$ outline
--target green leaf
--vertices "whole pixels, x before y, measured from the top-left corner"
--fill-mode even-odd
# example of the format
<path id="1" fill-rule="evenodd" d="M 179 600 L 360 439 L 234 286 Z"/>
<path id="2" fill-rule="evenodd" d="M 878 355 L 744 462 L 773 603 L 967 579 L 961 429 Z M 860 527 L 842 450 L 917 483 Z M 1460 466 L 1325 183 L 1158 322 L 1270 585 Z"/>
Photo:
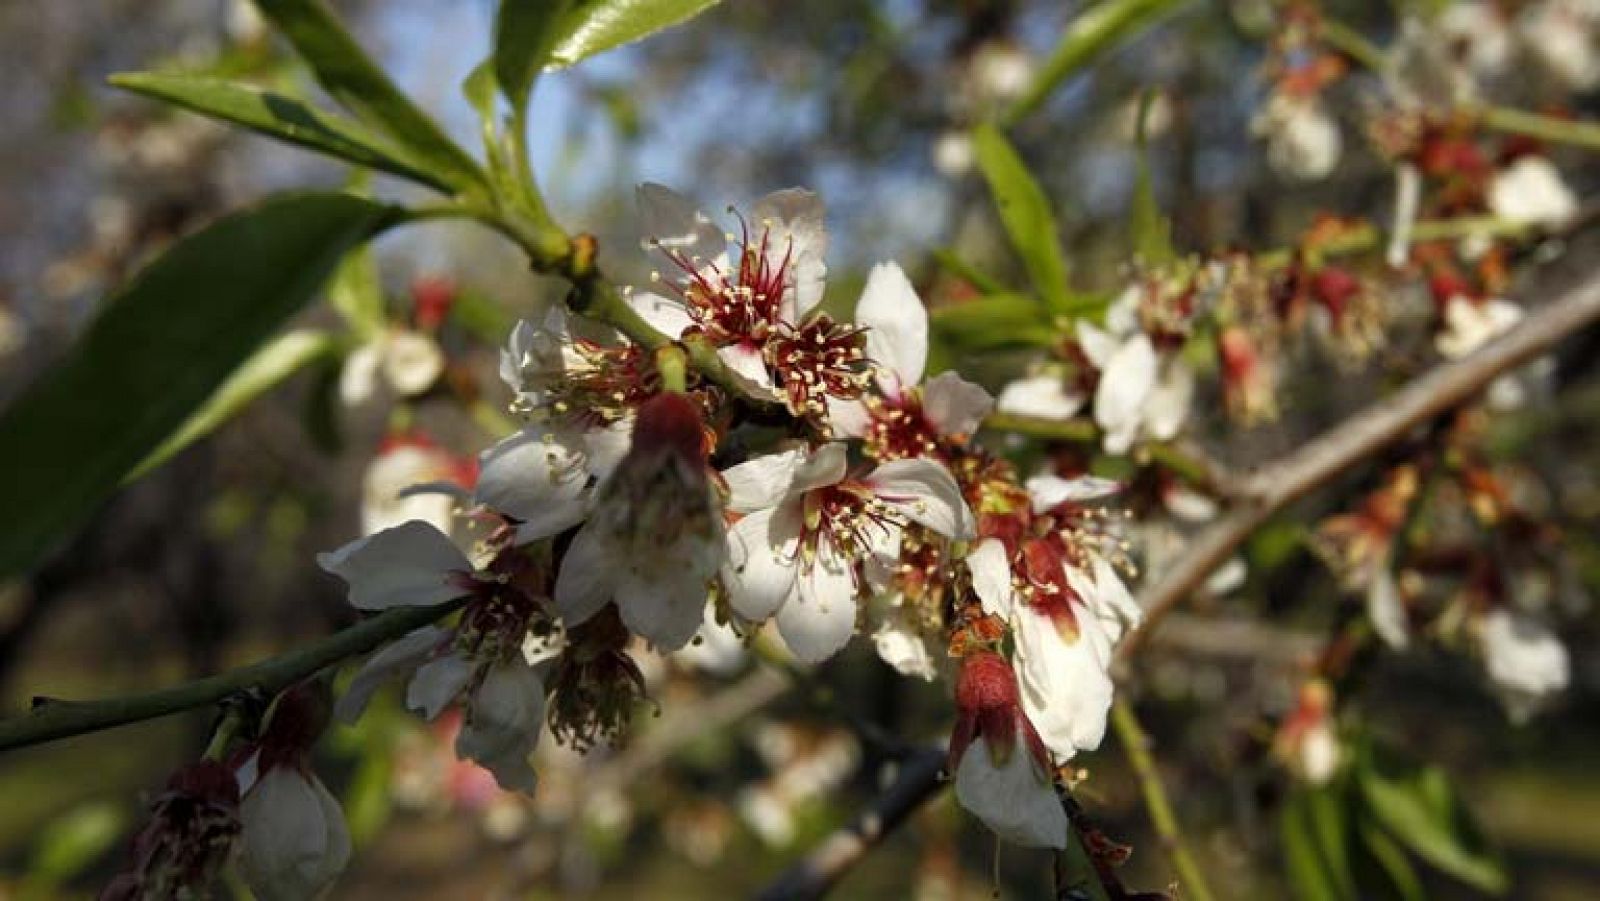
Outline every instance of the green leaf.
<path id="1" fill-rule="evenodd" d="M 1360 748 L 1356 772 L 1361 791 L 1376 820 L 1397 839 L 1434 866 L 1483 891 L 1501 895 L 1509 888 L 1509 877 L 1500 858 L 1471 817 L 1470 811 L 1441 768 L 1412 759 L 1395 749 L 1369 740 Z"/>
<path id="2" fill-rule="evenodd" d="M 439 126 L 404 94 L 359 46 L 322 0 L 254 0 L 263 13 L 291 43 L 326 91 L 365 123 L 388 136 L 458 192 L 484 186 L 484 176 L 472 158 L 446 136 Z"/>
<path id="3" fill-rule="evenodd" d="M 549 66 L 555 68 L 571 66 L 585 58 L 639 39 L 692 18 L 716 4 L 719 0 L 577 0 L 562 18 L 555 43 L 549 55 Z"/>
<path id="4" fill-rule="evenodd" d="M 516 110 L 524 108 L 538 74 L 548 60 L 556 40 L 563 34 L 566 18 L 575 0 L 501 0 L 494 24 L 493 71 L 503 93 Z"/>
<path id="5" fill-rule="evenodd" d="M 1336 785 L 1319 788 L 1295 787 L 1288 796 L 1281 814 L 1280 829 L 1291 887 L 1300 901 L 1357 901 L 1350 866 L 1347 838 L 1347 812 L 1343 793 Z"/>
<path id="6" fill-rule="evenodd" d="M 386 307 L 376 262 L 370 246 L 363 245 L 351 250 L 341 262 L 334 274 L 328 288 L 329 301 L 359 340 L 371 339 L 383 330 L 387 323 Z"/>
<path id="7" fill-rule="evenodd" d="M 76 808 L 49 822 L 39 835 L 25 883 L 24 896 L 47 893 L 84 873 L 118 842 L 127 827 L 127 817 L 120 806 L 107 803 L 90 803 Z"/>
<path id="8" fill-rule="evenodd" d="M 1170 262 L 1176 257 L 1171 238 L 1171 225 L 1162 212 L 1155 196 L 1148 155 L 1147 121 L 1154 94 L 1147 91 L 1141 98 L 1138 111 L 1135 186 L 1130 212 L 1132 240 L 1136 256 L 1147 265 L 1160 266 Z"/>
<path id="9" fill-rule="evenodd" d="M 1425 901 L 1426 895 L 1413 867 L 1400 846 L 1371 821 L 1364 819 L 1356 823 L 1356 836 L 1358 840 L 1354 857 L 1354 874 L 1363 899 L 1374 901 Z"/>
<path id="10" fill-rule="evenodd" d="M 1006 113 L 1003 120 L 1009 127 L 1040 107 L 1061 83 L 1111 50 L 1156 25 L 1160 20 L 1183 4 L 1184 0 L 1106 0 L 1090 7 L 1069 24 L 1059 43 L 1028 89 Z"/>
<path id="11" fill-rule="evenodd" d="M 0 577 L 24 571 L 85 519 L 135 467 L 193 414 L 247 356 L 315 294 L 346 252 L 398 218 L 398 210 L 347 194 L 310 193 L 282 196 L 227 217 L 174 245 L 110 300 L 61 361 L 40 378 L 0 415 L 0 460 L 25 477 L 0 480 L 0 509 L 8 512 L 7 528 L 0 533 Z"/>
<path id="12" fill-rule="evenodd" d="M 112 85 L 208 116 L 241 125 L 250 130 L 363 166 L 397 175 L 449 193 L 451 185 L 424 167 L 407 159 L 405 153 L 361 124 L 287 96 L 236 83 L 216 79 L 154 73 L 125 73 L 112 75 L 108 80 Z"/>
<path id="13" fill-rule="evenodd" d="M 1063 314 L 1071 302 L 1071 293 L 1067 284 L 1067 266 L 1061 252 L 1056 222 L 1046 195 L 1002 133 L 991 125 L 981 125 L 974 132 L 976 156 L 1012 245 L 1023 261 L 1035 290 L 1052 313 Z"/>
<path id="14" fill-rule="evenodd" d="M 938 307 L 931 314 L 931 323 L 943 338 L 953 344 L 972 349 L 1012 346 L 1047 346 L 1054 343 L 1059 336 L 1035 299 L 1022 294 L 997 294 L 965 302 Z"/>
<path id="15" fill-rule="evenodd" d="M 128 477 L 127 482 L 140 478 L 241 412 L 258 398 L 286 380 L 308 364 L 333 353 L 338 343 L 330 334 L 315 330 L 294 330 L 281 335 L 260 349 L 240 366 L 183 425 L 141 462 Z"/>

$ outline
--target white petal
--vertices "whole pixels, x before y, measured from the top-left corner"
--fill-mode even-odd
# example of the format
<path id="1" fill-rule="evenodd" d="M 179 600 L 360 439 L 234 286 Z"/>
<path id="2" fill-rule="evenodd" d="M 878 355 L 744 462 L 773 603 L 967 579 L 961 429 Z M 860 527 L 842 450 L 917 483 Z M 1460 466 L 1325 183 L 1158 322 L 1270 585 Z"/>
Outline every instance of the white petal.
<path id="1" fill-rule="evenodd" d="M 799 591 L 778 610 L 776 619 L 779 632 L 787 646 L 802 663 L 817 664 L 831 657 L 846 645 L 854 632 L 857 612 L 854 579 L 849 562 L 840 558 L 828 541 L 820 542 L 816 559 L 808 566 L 803 566 L 799 578 Z"/>
<path id="2" fill-rule="evenodd" d="M 1009 621 L 1012 615 L 1014 600 L 1011 566 L 1004 542 L 997 538 L 985 538 L 965 558 L 970 572 L 974 590 L 978 596 L 985 613 Z"/>
<path id="3" fill-rule="evenodd" d="M 1086 475 L 1069 479 L 1046 473 L 1030 477 L 1024 482 L 1031 499 L 1033 508 L 1037 512 L 1047 511 L 1065 502 L 1078 503 L 1106 498 L 1120 492 L 1123 486 L 1119 481 Z"/>
<path id="4" fill-rule="evenodd" d="M 396 329 L 389 334 L 383 352 L 383 371 L 386 379 L 397 394 L 403 397 L 416 396 L 426 392 L 438 379 L 445 369 L 445 358 L 437 343 L 428 335 L 405 329 Z"/>
<path id="5" fill-rule="evenodd" d="M 943 465 L 924 457 L 884 462 L 865 479 L 878 497 L 912 520 L 942 535 L 960 540 L 972 537 L 975 531 L 975 520 L 954 479 Z"/>
<path id="6" fill-rule="evenodd" d="M 703 623 L 708 593 L 707 574 L 695 571 L 695 567 L 680 567 L 668 577 L 649 581 L 630 575 L 620 578 L 616 593 L 616 602 L 624 624 L 633 632 L 643 637 L 664 654 L 681 650 L 700 629 Z"/>
<path id="7" fill-rule="evenodd" d="M 1368 588 L 1366 599 L 1367 614 L 1373 625 L 1374 629 L 1388 647 L 1399 650 L 1404 649 L 1409 645 L 1409 630 L 1405 609 L 1400 597 L 1396 581 L 1390 567 L 1386 564 L 1378 567 Z"/>
<path id="8" fill-rule="evenodd" d="M 465 720 L 456 742 L 457 757 L 469 759 L 490 770 L 502 789 L 532 792 L 537 781 L 529 760 L 543 724 L 545 705 L 545 688 L 536 671 L 519 661 L 498 665 L 490 669 L 472 695 Z"/>
<path id="9" fill-rule="evenodd" d="M 1011 382 L 1003 388 L 998 400 L 998 408 L 1005 413 L 1049 419 L 1067 419 L 1075 415 L 1082 407 L 1085 399 L 1081 394 L 1069 390 L 1065 379 L 1056 374 L 1040 374 Z"/>
<path id="10" fill-rule="evenodd" d="M 584 450 L 584 464 L 593 480 L 604 480 L 615 468 L 631 447 L 635 419 L 631 414 L 604 427 L 584 431 L 579 442 Z"/>
<path id="11" fill-rule="evenodd" d="M 1541 621 L 1525 614 L 1504 608 L 1497 608 L 1483 617 L 1480 635 L 1487 673 L 1515 720 L 1525 719 L 1552 695 L 1566 689 L 1570 682 L 1570 663 L 1567 650 L 1556 635 Z"/>
<path id="12" fill-rule="evenodd" d="M 240 815 L 243 826 L 239 861 L 240 871 L 259 901 L 302 901 L 320 896 L 342 872 L 350 857 L 350 840 L 341 807 L 319 780 L 289 765 L 268 769 L 242 801 Z"/>
<path id="13" fill-rule="evenodd" d="M 1103 371 L 1107 368 L 1112 358 L 1123 345 L 1122 338 L 1133 331 L 1114 332 L 1103 330 L 1088 322 L 1079 322 L 1076 328 L 1076 335 L 1079 346 L 1085 357 L 1096 370 Z"/>
<path id="14" fill-rule="evenodd" d="M 767 368 L 760 349 L 749 345 L 738 344 L 720 348 L 717 352 L 719 358 L 733 375 L 740 388 L 750 397 L 760 400 L 770 400 L 778 397 L 775 383 Z"/>
<path id="15" fill-rule="evenodd" d="M 1129 591 L 1116 570 L 1108 560 L 1097 554 L 1092 556 L 1092 567 L 1097 601 L 1120 621 L 1120 625 L 1129 628 L 1136 628 L 1142 621 L 1142 610 Z M 1121 629 L 1111 631 L 1110 637 L 1114 641 L 1120 637 Z"/>
<path id="16" fill-rule="evenodd" d="M 791 449 L 752 458 L 721 472 L 729 488 L 728 510 L 744 513 L 775 506 L 787 495 L 795 473 L 807 456 L 802 449 Z"/>
<path id="17" fill-rule="evenodd" d="M 722 570 L 722 578 L 733 610 L 746 620 L 760 622 L 772 616 L 796 593 L 800 512 L 796 504 L 787 504 L 754 512 L 735 523 L 728 531 L 728 559 Z"/>
<path id="18" fill-rule="evenodd" d="M 683 302 L 675 298 L 644 291 L 633 291 L 627 298 L 628 305 L 642 318 L 655 329 L 670 338 L 677 339 L 695 323 Z"/>
<path id="19" fill-rule="evenodd" d="M 789 490 L 791 495 L 830 485 L 836 484 L 843 479 L 847 471 L 848 461 L 847 449 L 843 443 L 833 442 L 816 449 L 809 457 L 796 468 Z"/>
<path id="20" fill-rule="evenodd" d="M 406 708 L 422 714 L 426 720 L 433 720 L 460 695 L 473 677 L 474 667 L 468 660 L 456 653 L 448 653 L 418 668 L 407 689 Z"/>
<path id="21" fill-rule="evenodd" d="M 1003 765 L 994 761 L 987 742 L 980 739 L 968 748 L 957 769 L 955 781 L 956 795 L 962 806 L 975 815 L 1003 840 L 1022 847 L 1065 848 L 1068 832 L 1068 821 L 1050 781 L 1040 772 L 1019 729 L 1012 751 Z"/>
<path id="22" fill-rule="evenodd" d="M 871 420 L 871 416 L 865 405 L 858 400 L 841 400 L 830 395 L 825 398 L 827 409 L 827 422 L 835 437 L 844 438 L 859 438 L 864 435 Z"/>
<path id="23" fill-rule="evenodd" d="M 370 400 L 376 392 L 378 375 L 382 364 L 382 352 L 379 344 L 372 342 L 360 346 L 346 357 L 340 372 L 339 395 L 342 403 L 349 408 L 359 406 Z"/>
<path id="24" fill-rule="evenodd" d="M 425 626 L 398 639 L 374 653 L 355 674 L 344 694 L 336 701 L 334 713 L 337 720 L 351 725 L 360 718 L 371 698 L 384 683 L 425 663 L 449 637 L 448 631 L 435 626 Z"/>
<path id="25" fill-rule="evenodd" d="M 951 370 L 936 376 L 926 382 L 922 389 L 925 414 L 942 436 L 972 435 L 995 407 L 995 400 L 983 387 L 968 381 Z"/>
<path id="26" fill-rule="evenodd" d="M 647 241 L 655 241 L 663 249 L 679 253 L 688 259 L 711 260 L 725 253 L 727 244 L 726 233 L 692 202 L 675 191 L 660 184 L 647 183 L 637 186 L 636 197 L 640 211 L 642 229 Z"/>
<path id="27" fill-rule="evenodd" d="M 578 531 L 563 557 L 554 590 L 554 604 L 564 626 L 569 628 L 585 622 L 611 600 L 620 572 L 619 562 L 614 559 L 599 529 L 591 522 Z"/>
<path id="28" fill-rule="evenodd" d="M 748 656 L 744 641 L 730 625 L 717 622 L 712 608 L 706 605 L 703 615 L 703 622 L 698 634 L 700 641 L 692 642 L 679 653 L 676 659 L 702 671 L 717 676 L 730 676 L 742 667 Z"/>
<path id="29" fill-rule="evenodd" d="M 1490 183 L 1487 198 L 1490 209 L 1497 217 L 1511 222 L 1531 224 L 1549 228 L 1560 228 L 1578 213 L 1578 200 L 1549 159 L 1541 156 L 1523 156 L 1494 176 Z"/>
<path id="30" fill-rule="evenodd" d="M 1017 641 L 1016 660 L 1024 709 L 1045 744 L 1060 761 L 1071 758 L 1076 752 L 1096 749 L 1103 738 L 1113 690 L 1108 670 L 1110 645 L 1097 616 L 1078 615 L 1078 640 L 1068 643 L 1050 619 L 1022 606 L 1017 612 L 1013 633 Z"/>
<path id="31" fill-rule="evenodd" d="M 935 679 L 938 673 L 935 659 L 922 635 L 898 616 L 892 616 L 883 622 L 873 636 L 874 645 L 881 659 L 900 674 L 930 681 Z"/>
<path id="32" fill-rule="evenodd" d="M 1179 360 L 1171 360 L 1164 368 L 1162 375 L 1147 399 L 1143 419 L 1150 436 L 1157 440 L 1169 440 L 1179 433 L 1188 416 L 1194 388 L 1194 378 L 1192 370 Z"/>
<path id="33" fill-rule="evenodd" d="M 811 191 L 796 188 L 774 192 L 757 201 L 752 208 L 752 216 L 757 227 L 767 229 L 767 262 L 772 268 L 787 263 L 787 282 L 792 288 L 792 298 L 785 297 L 783 317 L 792 323 L 799 323 L 822 299 L 827 271 L 825 263 L 828 237 L 825 228 L 825 208 L 819 196 Z"/>
<path id="34" fill-rule="evenodd" d="M 867 328 L 866 351 L 868 358 L 897 380 L 896 385 L 907 387 L 918 384 L 922 378 L 928 350 L 928 323 L 926 310 L 910 282 L 897 263 L 879 263 L 872 268 L 855 313 L 856 323 Z"/>
<path id="35" fill-rule="evenodd" d="M 536 426 L 530 426 L 498 443 L 483 453 L 476 495 L 477 501 L 496 511 L 521 521 L 518 533 L 519 544 L 558 534 L 581 521 L 585 513 L 584 492 L 589 476 L 583 464 L 583 455 L 575 448 L 573 439 Z"/>
<path id="36" fill-rule="evenodd" d="M 472 572 L 472 566 L 449 538 L 428 523 L 411 521 L 352 542 L 337 550 L 317 555 L 318 564 L 322 569 L 343 579 L 349 586 L 348 598 L 351 604 L 359 609 L 373 611 L 406 606 L 428 606 L 464 596 L 467 592 L 455 583 L 458 574 Z"/>
<path id="37" fill-rule="evenodd" d="M 1109 453 L 1126 452 L 1143 416 L 1145 404 L 1155 385 L 1157 360 L 1153 346 L 1147 336 L 1141 333 L 1124 343 L 1111 357 L 1102 373 L 1096 392 L 1094 410 L 1095 419 L 1106 432 L 1106 448 Z"/>

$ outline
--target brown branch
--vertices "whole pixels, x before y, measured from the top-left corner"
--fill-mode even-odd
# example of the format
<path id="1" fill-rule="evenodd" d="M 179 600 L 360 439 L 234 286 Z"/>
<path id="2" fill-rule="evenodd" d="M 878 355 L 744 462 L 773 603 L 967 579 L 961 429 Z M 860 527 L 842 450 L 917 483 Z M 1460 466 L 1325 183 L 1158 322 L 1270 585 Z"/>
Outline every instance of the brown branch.
<path id="1" fill-rule="evenodd" d="M 1237 504 L 1198 536 L 1182 559 L 1158 581 L 1141 590 L 1140 602 L 1146 613 L 1142 626 L 1124 639 L 1115 656 L 1123 666 L 1137 653 L 1161 620 L 1192 595 L 1214 568 L 1222 564 L 1270 516 L 1408 434 L 1417 427 L 1473 398 L 1496 378 L 1551 350 L 1560 340 L 1600 319 L 1600 274 L 1595 272 L 1525 319 L 1519 326 L 1465 358 L 1442 364 L 1288 455 L 1242 478 Z"/>
<path id="2" fill-rule="evenodd" d="M 946 756 L 943 748 L 927 748 L 907 757 L 896 782 L 851 823 L 832 834 L 803 858 L 785 870 L 757 897 L 761 901 L 798 901 L 821 898 L 861 859 L 924 803 L 943 788 L 944 783 L 940 778 Z"/>

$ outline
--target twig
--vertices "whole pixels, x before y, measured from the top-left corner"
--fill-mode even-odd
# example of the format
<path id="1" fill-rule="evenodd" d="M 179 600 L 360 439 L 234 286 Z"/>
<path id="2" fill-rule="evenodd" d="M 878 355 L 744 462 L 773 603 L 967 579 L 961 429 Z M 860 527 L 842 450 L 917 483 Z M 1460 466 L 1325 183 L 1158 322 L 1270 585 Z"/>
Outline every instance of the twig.
<path id="1" fill-rule="evenodd" d="M 805 856 L 785 870 L 757 897 L 761 901 L 801 901 L 820 898 L 846 874 L 848 870 L 893 831 L 913 812 L 942 789 L 941 773 L 946 756 L 943 748 L 927 748 L 906 758 L 896 782 L 849 825 L 835 832 Z"/>
<path id="2" fill-rule="evenodd" d="M 1191 901 L 1212 901 L 1213 896 L 1193 855 L 1186 843 L 1150 751 L 1150 741 L 1125 698 L 1118 698 L 1113 704 L 1111 713 L 1112 723 L 1129 762 L 1136 775 L 1153 825 L 1185 891 L 1185 897 Z"/>
<path id="3" fill-rule="evenodd" d="M 1563 338 L 1600 319 L 1600 273 L 1594 273 L 1560 295 L 1556 300 L 1529 315 L 1519 326 L 1465 358 L 1440 365 L 1277 462 L 1266 465 L 1242 481 L 1239 503 L 1195 538 L 1184 557 L 1162 579 L 1145 587 L 1139 600 L 1145 611 L 1143 624 L 1124 639 L 1115 656 L 1122 665 L 1134 656 L 1160 621 L 1179 605 L 1272 514 L 1321 486 L 1434 417 L 1471 399 L 1498 377 L 1548 351 Z"/>
<path id="4" fill-rule="evenodd" d="M 183 684 L 143 694 L 85 702 L 42 700 L 29 714 L 0 721 L 0 752 L 215 704 L 236 693 L 254 688 L 270 695 L 341 660 L 367 652 L 385 642 L 440 619 L 458 609 L 463 602 L 458 600 L 435 606 L 394 608 L 301 648 L 246 667 Z"/>

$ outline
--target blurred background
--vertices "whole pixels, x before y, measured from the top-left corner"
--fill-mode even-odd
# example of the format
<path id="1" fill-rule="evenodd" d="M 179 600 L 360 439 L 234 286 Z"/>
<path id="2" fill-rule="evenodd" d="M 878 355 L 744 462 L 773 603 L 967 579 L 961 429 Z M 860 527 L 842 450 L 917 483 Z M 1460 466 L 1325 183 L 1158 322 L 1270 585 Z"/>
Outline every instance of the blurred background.
<path id="1" fill-rule="evenodd" d="M 830 207 L 829 305 L 847 312 L 872 261 L 898 259 L 934 304 L 959 300 L 972 286 L 935 259 L 940 249 L 1005 278 L 1017 273 L 964 129 L 1022 90 L 1083 4 L 1024 0 L 737 0 L 681 27 L 540 80 L 530 134 L 536 169 L 559 222 L 600 236 L 603 262 L 618 281 L 639 283 L 648 271 L 632 221 L 634 184 L 660 180 L 719 212 L 791 184 L 817 189 Z M 425 449 L 429 466 L 464 465 L 489 441 L 505 392 L 494 376 L 496 346 L 511 323 L 560 297 L 561 284 L 528 275 L 514 250 L 486 231 L 456 224 L 413 227 L 379 241 L 376 258 L 390 317 L 412 325 L 442 295 L 452 302 L 435 331 L 446 375 L 419 397 L 354 391 L 335 358 L 310 366 L 215 433 L 131 486 L 35 574 L 0 588 L 0 706 L 21 712 L 34 695 L 80 699 L 160 686 L 254 660 L 354 621 L 338 583 L 312 566 L 313 555 L 351 539 L 393 476 L 374 467 L 399 446 Z M 544 741 L 537 797 L 512 797 L 450 752 L 452 723 L 421 724 L 389 696 L 355 729 L 336 728 L 324 743 L 323 775 L 346 802 L 358 850 L 336 898 L 691 898 L 750 894 L 873 797 L 912 744 L 940 741 L 950 723 L 946 687 L 899 677 L 863 642 L 809 676 L 764 667 L 735 648 L 701 648 L 686 661 L 643 660 L 654 700 L 630 746 L 577 758 Z M 0 15 L 0 404 L 58 356 L 104 295 L 176 235 L 277 188 L 344 185 L 350 173 L 324 159 L 108 88 L 111 72 L 176 67 L 316 90 L 245 4 L 227 0 L 12 0 Z M 1149 164 L 1183 250 L 1286 247 L 1320 214 L 1387 217 L 1391 169 L 1362 143 L 1360 85 L 1335 98 L 1347 149 L 1330 177 L 1305 185 L 1276 174 L 1250 127 L 1267 94 L 1268 3 L 1194 2 L 1066 83 L 1011 136 L 1052 199 L 1080 287 L 1113 289 L 1126 274 L 1126 217 L 1135 175 L 1134 122 L 1141 93 L 1154 91 Z M 1432 651 L 1364 659 L 1356 703 L 1370 727 L 1449 771 L 1515 878 L 1511 897 L 1552 901 L 1600 897 L 1600 680 L 1592 655 L 1600 571 L 1596 348 L 1592 335 L 1559 361 L 1553 400 L 1497 422 L 1498 444 L 1563 536 L 1552 602 L 1575 666 L 1570 691 L 1543 715 L 1513 727 L 1469 661 Z M 1296 694 L 1300 671 L 1350 604 L 1301 539 L 1315 518 L 1347 508 L 1372 481 L 1372 471 L 1306 501 L 1250 544 L 1245 587 L 1171 622 L 1129 683 L 1193 846 L 1222 898 L 1286 898 L 1276 810 L 1285 776 L 1266 748 Z M 149 794 L 206 740 L 208 716 L 179 716 L 0 756 L 0 898 L 90 898 L 117 864 Z M 995 851 L 991 838 L 946 797 L 929 806 L 847 877 L 837 897 L 990 898 L 998 872 L 1006 897 L 1045 897 L 1050 865 L 1043 855 Z M 477 124 L 459 85 L 488 51 L 490 0 L 336 2 L 367 48 L 468 147 Z M 1398 350 L 1369 379 L 1340 379 L 1328 364 L 1308 364 L 1285 385 L 1283 418 L 1248 430 L 1201 413 L 1200 437 L 1240 468 L 1293 447 L 1420 363 Z M 1079 797 L 1109 833 L 1137 849 L 1124 874 L 1128 885 L 1163 889 L 1171 877 L 1119 747 L 1089 755 Z M 943 361 L 995 387 L 1026 360 L 950 345 Z M 1397 14 L 1385 4 L 1327 5 L 1376 41 L 1392 36 Z M 1591 153 L 1558 152 L 1563 172 L 1582 197 L 1600 175 Z M 1425 875 L 1428 898 L 1486 897 L 1447 876 Z M 1528 254 L 1586 259 L 1582 236 Z M 394 198 L 413 190 L 380 177 L 371 190 Z M 109 383 L 89 404 L 118 403 Z M 1579 97 L 1573 115 L 1600 113 Z"/>

